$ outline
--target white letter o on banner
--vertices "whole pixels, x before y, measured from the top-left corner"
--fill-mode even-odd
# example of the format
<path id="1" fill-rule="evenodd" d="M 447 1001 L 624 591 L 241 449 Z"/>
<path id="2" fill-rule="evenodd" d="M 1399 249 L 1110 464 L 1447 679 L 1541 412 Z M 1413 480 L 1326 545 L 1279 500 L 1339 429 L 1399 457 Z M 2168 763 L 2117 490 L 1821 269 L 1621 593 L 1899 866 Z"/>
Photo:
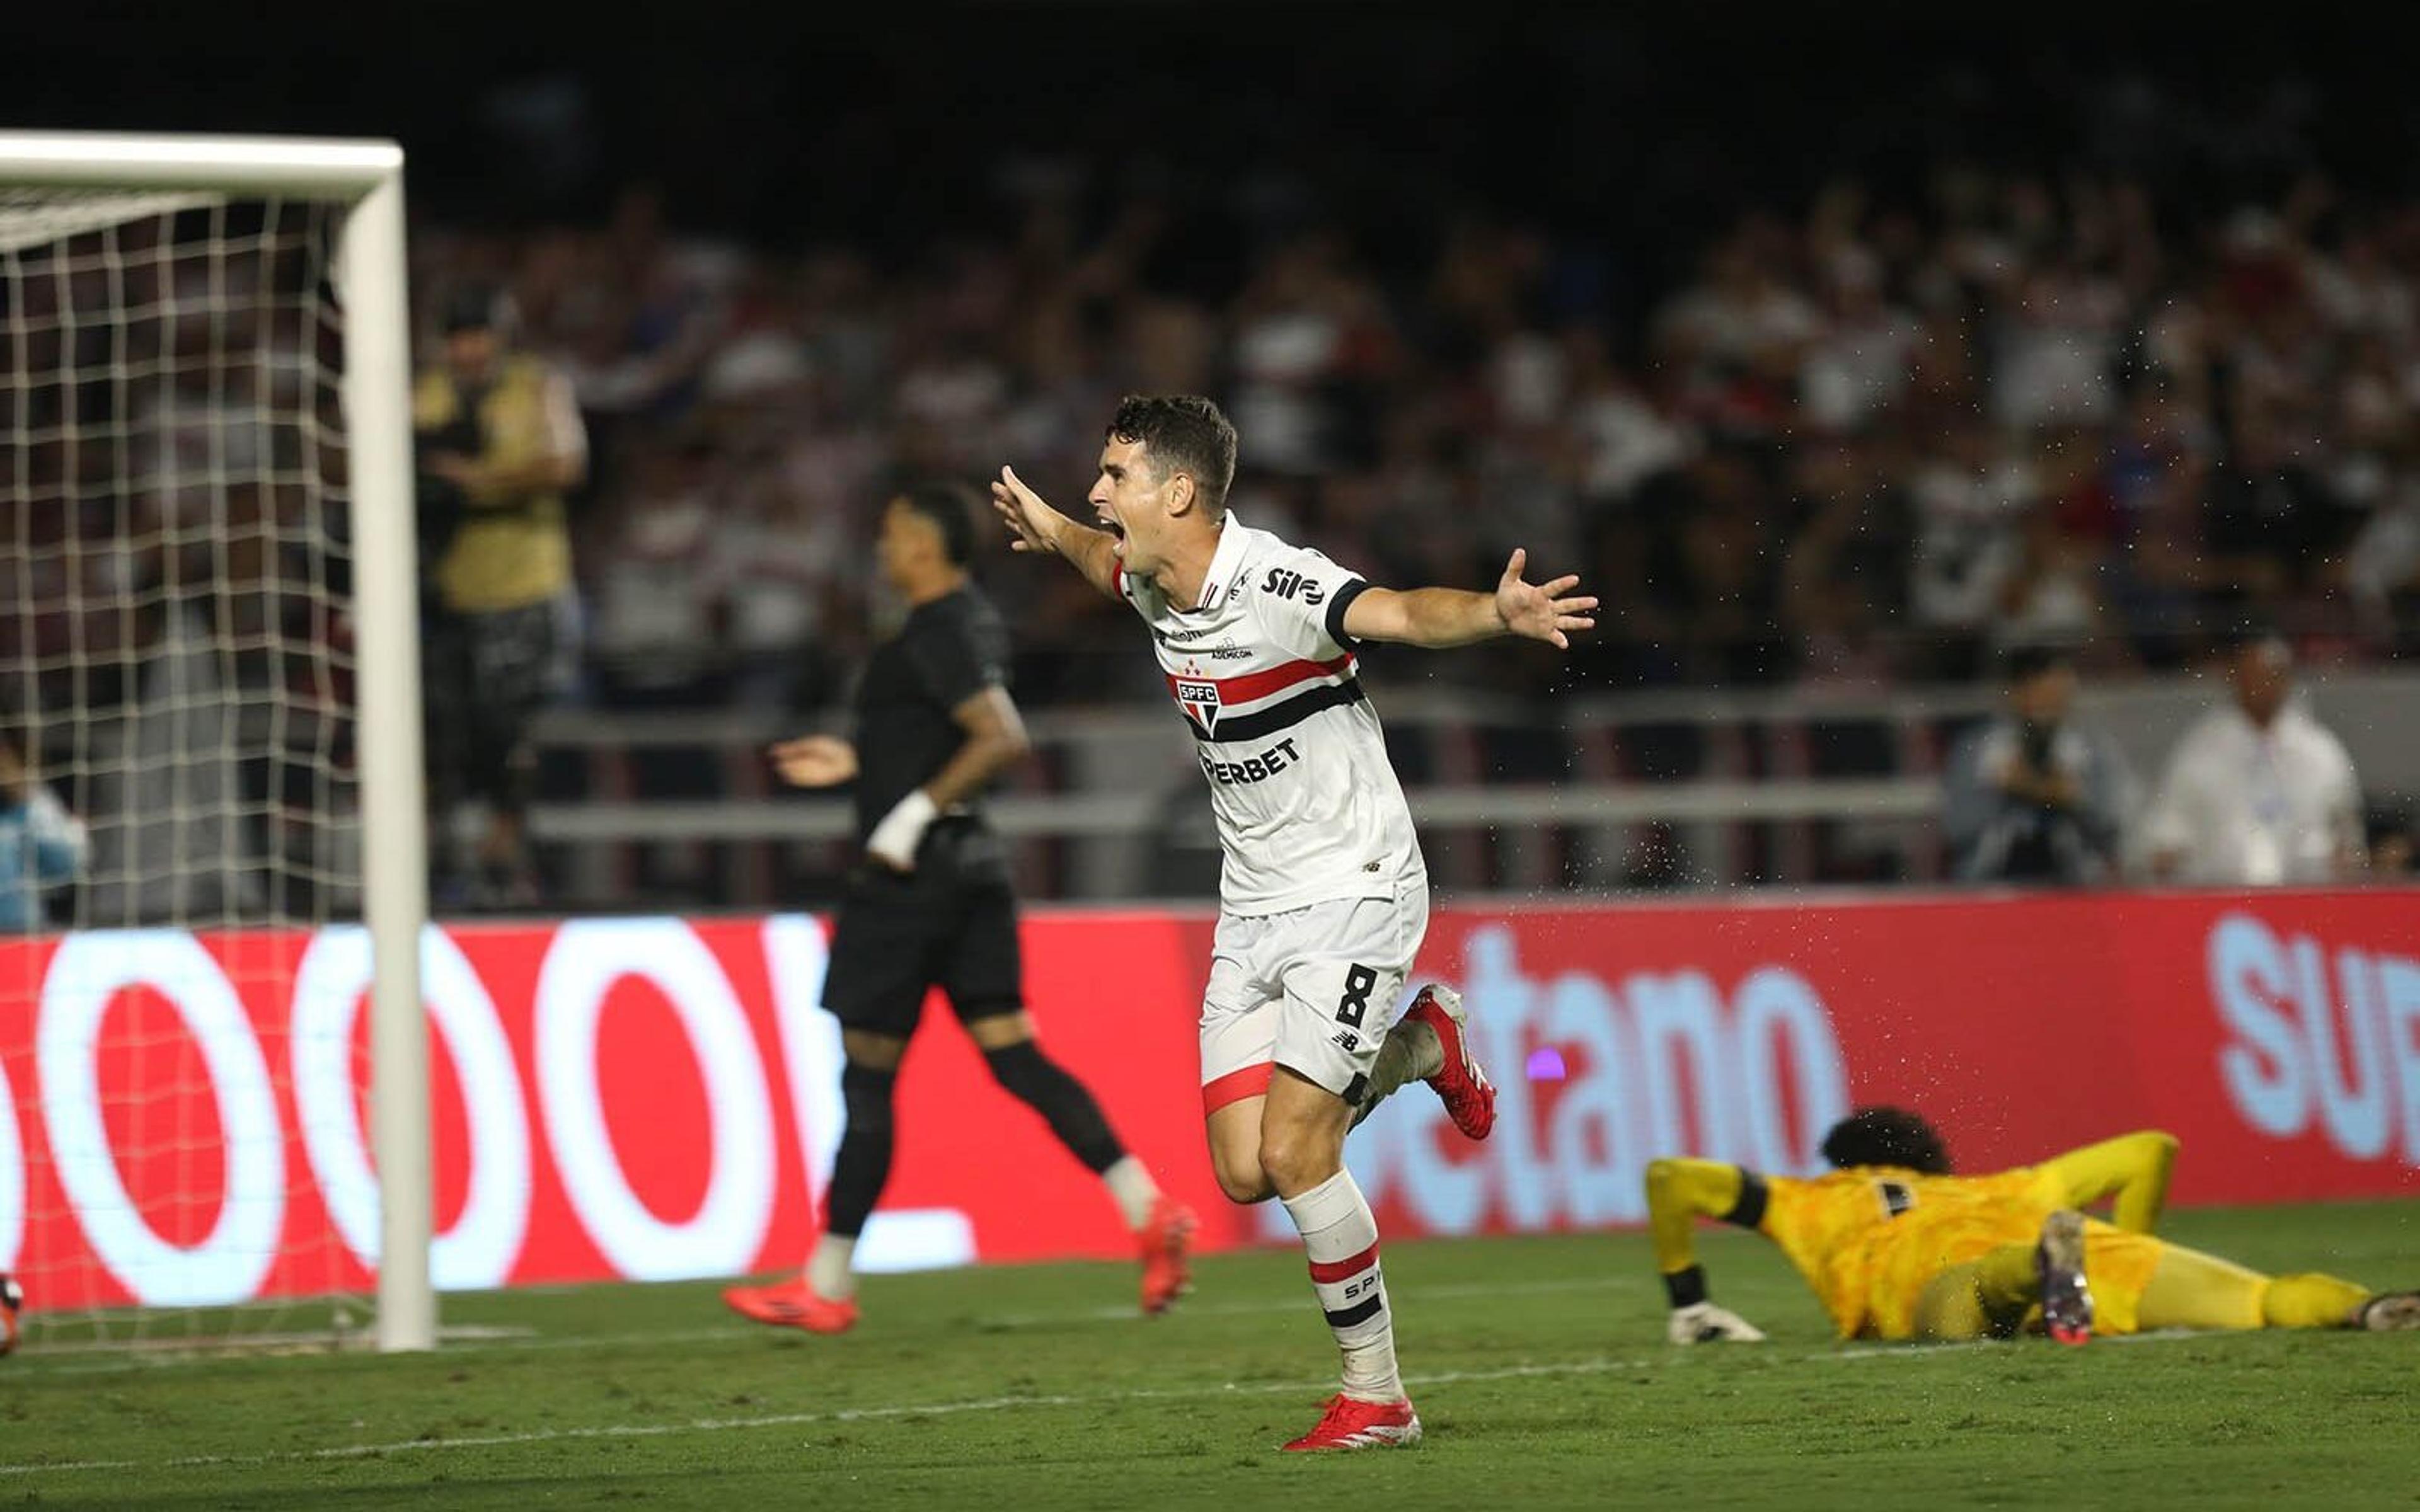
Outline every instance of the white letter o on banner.
<path id="1" fill-rule="evenodd" d="M 770 1222 L 776 1156 L 769 1097 L 754 1040 L 726 976 L 703 940 L 680 918 L 570 921 L 560 928 L 545 960 L 535 992 L 535 1070 L 549 1137 L 566 1193 L 602 1255 L 624 1277 L 642 1281 L 730 1274 L 752 1267 Z M 700 1210 L 685 1223 L 668 1224 L 656 1217 L 629 1188 L 612 1144 L 597 1079 L 597 1031 L 606 993 L 624 975 L 655 983 L 675 1010 L 703 1074 L 710 1128 L 710 1178 Z"/>
<path id="2" fill-rule="evenodd" d="M 277 1257 L 285 1210 L 284 1138 L 266 1063 L 242 1006 L 215 960 L 192 935 L 175 930 L 78 933 L 62 939 L 44 979 L 38 1054 L 43 1106 L 56 1171 L 93 1250 L 140 1304 L 158 1306 L 228 1304 L 254 1298 Z M 217 1221 L 204 1242 L 190 1250 L 163 1241 L 139 1213 L 116 1166 L 102 1109 L 96 1050 L 102 1016 L 119 990 L 150 985 L 171 1005 L 200 1049 L 216 1102 L 225 1145 L 225 1197 Z"/>
<path id="3" fill-rule="evenodd" d="M 465 1202 L 452 1227 L 433 1240 L 430 1257 L 431 1285 L 446 1291 L 504 1285 L 522 1247 L 529 1213 L 531 1162 L 527 1113 L 511 1052 L 489 994 L 456 941 L 432 925 L 421 937 L 422 995 L 454 1062 L 463 1098 L 471 1173 Z M 294 1088 L 304 1147 L 334 1226 L 358 1261 L 375 1270 L 382 1241 L 379 1195 L 355 1103 L 351 1040 L 358 1005 L 373 976 L 369 937 L 365 927 L 348 926 L 321 930 L 297 966 L 290 1025 Z"/>

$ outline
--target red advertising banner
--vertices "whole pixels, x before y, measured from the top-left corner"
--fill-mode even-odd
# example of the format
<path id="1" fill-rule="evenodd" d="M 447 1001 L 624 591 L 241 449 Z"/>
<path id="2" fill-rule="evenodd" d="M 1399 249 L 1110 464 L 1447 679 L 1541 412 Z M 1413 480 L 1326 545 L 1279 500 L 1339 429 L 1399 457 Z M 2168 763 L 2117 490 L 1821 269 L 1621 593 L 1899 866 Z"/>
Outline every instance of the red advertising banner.
<path id="1" fill-rule="evenodd" d="M 2183 1203 L 2420 1194 L 2420 892 L 2365 891 L 1888 899 L 1437 910 L 1421 973 L 1461 984 L 1501 1098 L 1496 1136 L 1470 1146 L 1416 1086 L 1357 1132 L 1348 1155 L 1389 1235 L 1592 1227 L 1643 1219 L 1639 1169 L 1657 1154 L 1698 1152 L 1779 1172 L 1808 1170 L 1823 1128 L 1855 1104 L 1888 1100 L 1928 1112 L 1968 1169 L 2017 1164 L 2133 1127 L 2166 1127 L 2185 1142 L 2175 1191 Z M 838 1028 L 819 1006 L 827 938 L 820 921 L 783 916 L 735 920 L 622 919 L 431 929 L 423 957 L 432 1029 L 439 1284 L 450 1289 L 543 1282 L 737 1274 L 795 1265 L 814 1235 L 819 1187 L 840 1133 Z M 367 945 L 357 929 L 307 933 L 122 932 L 0 945 L 0 1267 L 23 1275 L 38 1305 L 194 1304 L 366 1288 L 379 1226 L 365 1130 Z M 1193 1021 L 1213 922 L 1206 914 L 1063 911 L 1028 919 L 1028 989 L 1046 1044 L 1093 1087 L 1125 1141 L 1202 1213 L 1209 1247 L 1291 1235 L 1281 1210 L 1238 1211 L 1218 1196 L 1202 1146 Z M 907 1061 L 893 1180 L 859 1252 L 873 1268 L 1127 1253 L 1111 1203 L 938 1011 Z"/>

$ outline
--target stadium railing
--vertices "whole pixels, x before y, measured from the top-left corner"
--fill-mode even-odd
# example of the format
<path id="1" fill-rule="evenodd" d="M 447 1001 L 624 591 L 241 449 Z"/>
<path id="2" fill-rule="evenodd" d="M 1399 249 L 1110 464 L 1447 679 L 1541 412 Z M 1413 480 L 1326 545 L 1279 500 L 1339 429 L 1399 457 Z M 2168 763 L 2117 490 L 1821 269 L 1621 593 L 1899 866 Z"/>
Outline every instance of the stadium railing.
<path id="1" fill-rule="evenodd" d="M 1995 688 L 1966 686 L 1885 690 L 1709 691 L 1567 699 L 1547 706 L 1431 690 L 1379 690 L 1390 745 L 1440 889 L 1462 894 L 1940 880 L 1947 862 L 1937 820 L 1942 767 L 1961 733 L 1998 705 Z M 566 707 L 540 719 L 541 796 L 531 822 L 568 908 L 813 906 L 830 898 L 848 860 L 845 798 L 783 791 L 763 753 L 796 722 L 756 711 L 618 713 Z M 1191 742 L 1166 708 L 1143 706 L 1034 714 L 1037 755 L 990 804 L 996 825 L 1016 841 L 1020 885 L 1035 899 L 1200 898 L 1215 891 L 1218 854 Z M 2310 676 L 2314 710 L 2345 739 L 2372 795 L 2420 795 L 2420 675 L 2390 669 Z M 2179 676 L 2087 687 L 2076 716 L 2118 743 L 2146 799 L 2170 745 L 2220 693 L 2209 680 Z"/>

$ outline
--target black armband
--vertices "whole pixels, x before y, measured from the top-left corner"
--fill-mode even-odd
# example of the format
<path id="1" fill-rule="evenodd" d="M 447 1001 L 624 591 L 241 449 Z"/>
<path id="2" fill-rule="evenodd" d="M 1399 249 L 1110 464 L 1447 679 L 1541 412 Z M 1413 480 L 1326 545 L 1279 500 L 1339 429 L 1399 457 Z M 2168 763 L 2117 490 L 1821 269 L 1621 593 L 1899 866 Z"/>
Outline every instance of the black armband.
<path id="1" fill-rule="evenodd" d="M 1743 1169 L 1741 1193 L 1731 1209 L 1721 1216 L 1721 1222 L 1750 1229 L 1760 1228 L 1768 1205 L 1769 1189 L 1761 1177 L 1753 1172 Z"/>
<path id="2" fill-rule="evenodd" d="M 1329 600 L 1325 619 L 1325 625 L 1330 640 L 1340 647 L 1349 652 L 1357 648 L 1359 642 L 1349 636 L 1344 627 L 1345 612 L 1356 598 L 1372 586 L 1365 579 L 1356 578 L 1343 584 Z"/>
<path id="3" fill-rule="evenodd" d="M 1708 1300 L 1709 1292 L 1702 1265 L 1692 1265 L 1682 1271 L 1664 1274 L 1663 1278 L 1672 1308 L 1676 1310 L 1702 1304 Z"/>

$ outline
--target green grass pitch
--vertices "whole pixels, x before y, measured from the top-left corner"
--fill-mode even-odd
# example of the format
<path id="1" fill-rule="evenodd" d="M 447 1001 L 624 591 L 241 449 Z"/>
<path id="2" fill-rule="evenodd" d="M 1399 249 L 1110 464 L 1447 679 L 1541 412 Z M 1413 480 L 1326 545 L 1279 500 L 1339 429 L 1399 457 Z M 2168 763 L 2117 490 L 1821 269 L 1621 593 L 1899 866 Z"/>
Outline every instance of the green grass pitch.
<path id="1" fill-rule="evenodd" d="M 1109 1264 L 1014 1267 L 869 1279 L 859 1331 L 833 1340 L 755 1328 L 723 1313 L 709 1284 L 632 1286 L 447 1297 L 444 1321 L 483 1335 L 428 1356 L 102 1353 L 37 1344 L 0 1365 L 0 1504 L 64 1506 L 261 1508 L 627 1506 L 773 1507 L 1554 1506 L 2414 1506 L 2420 1490 L 2420 1334 L 2158 1337 L 2067 1350 L 2039 1340 L 1932 1349 L 1842 1347 L 1769 1245 L 1711 1230 L 1702 1249 L 1718 1297 L 1772 1334 L 1770 1344 L 1680 1350 L 1662 1342 L 1662 1299 L 1643 1234 L 1403 1243 L 1388 1252 L 1402 1360 L 1429 1434 L 1418 1450 L 1296 1458 L 1272 1451 L 1313 1419 L 1335 1358 L 1295 1252 L 1278 1249 L 1207 1259 L 1176 1314 L 1151 1321 L 1131 1315 L 1132 1271 Z M 2179 1212 L 2169 1235 L 2268 1270 L 2323 1269 L 2384 1287 L 2420 1285 L 2420 1203 Z"/>

